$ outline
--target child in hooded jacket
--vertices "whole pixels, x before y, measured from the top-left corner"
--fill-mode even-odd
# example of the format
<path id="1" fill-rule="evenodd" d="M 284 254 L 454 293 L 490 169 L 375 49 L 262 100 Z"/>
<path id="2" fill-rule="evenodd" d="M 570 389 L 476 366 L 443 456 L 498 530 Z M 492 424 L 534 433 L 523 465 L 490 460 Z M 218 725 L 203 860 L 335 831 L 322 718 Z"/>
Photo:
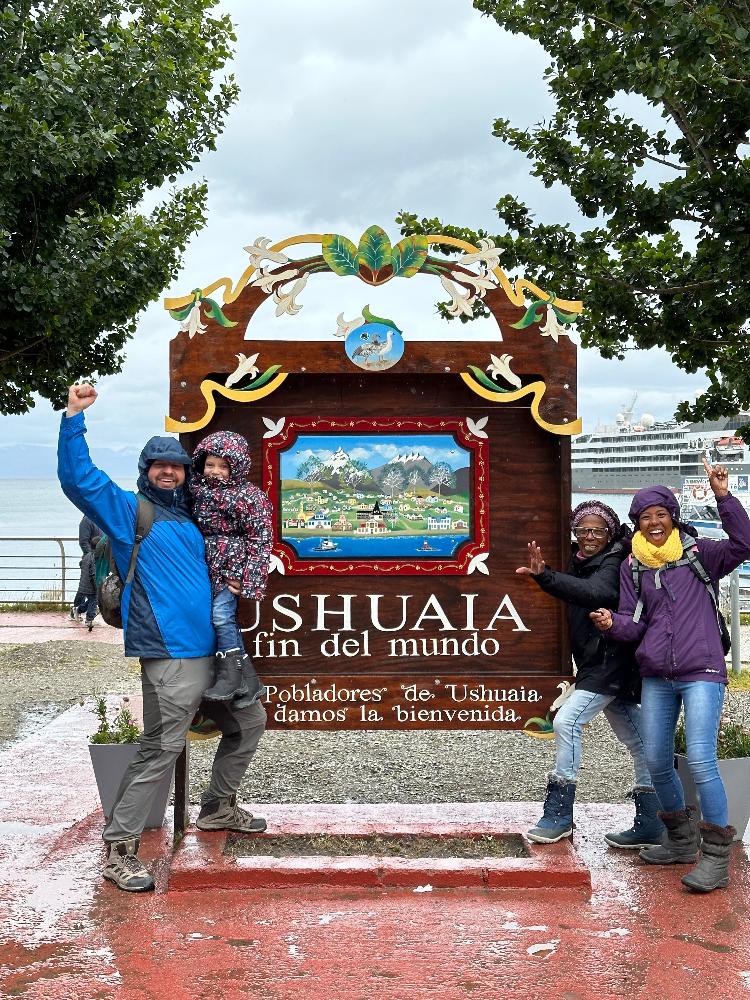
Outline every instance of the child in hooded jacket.
<path id="1" fill-rule="evenodd" d="M 234 701 L 235 706 L 244 707 L 260 699 L 266 692 L 246 651 L 236 619 L 238 596 L 261 601 L 266 593 L 272 538 L 272 507 L 266 494 L 247 480 L 251 461 L 248 443 L 242 435 L 228 431 L 219 431 L 208 436 L 199 443 L 193 455 L 193 472 L 189 484 L 193 505 L 193 516 L 205 540 L 206 556 L 212 588 L 212 621 L 217 635 L 216 676 L 214 685 L 203 694 L 206 699 L 216 701 Z M 230 590 L 229 581 L 239 581 L 239 595 Z"/>

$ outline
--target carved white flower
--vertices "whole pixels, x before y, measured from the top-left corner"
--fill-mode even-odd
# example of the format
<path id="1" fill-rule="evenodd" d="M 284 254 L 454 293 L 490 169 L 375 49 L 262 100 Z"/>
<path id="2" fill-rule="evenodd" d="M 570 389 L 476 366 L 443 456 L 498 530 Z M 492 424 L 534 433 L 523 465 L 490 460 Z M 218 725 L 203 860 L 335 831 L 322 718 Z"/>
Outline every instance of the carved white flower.
<path id="1" fill-rule="evenodd" d="M 244 247 L 244 249 L 249 255 L 252 263 L 254 267 L 258 267 L 263 259 L 267 259 L 280 264 L 286 264 L 290 259 L 284 254 L 276 251 L 272 251 L 268 249 L 272 241 L 270 238 L 262 237 L 257 237 L 253 244 Z"/>
<path id="2" fill-rule="evenodd" d="M 186 319 L 180 324 L 180 332 L 187 331 L 191 340 L 197 333 L 203 334 L 206 330 L 207 326 L 201 322 L 201 304 L 199 300 L 194 305 Z"/>
<path id="3" fill-rule="evenodd" d="M 489 553 L 479 553 L 472 558 L 467 569 L 467 575 L 472 575 L 476 570 L 485 575 L 489 575 L 489 570 L 486 564 Z"/>
<path id="4" fill-rule="evenodd" d="M 248 358 L 242 352 L 235 355 L 239 362 L 237 367 L 227 378 L 225 382 L 225 387 L 229 387 L 238 382 L 248 374 L 253 378 L 258 375 L 260 369 L 254 364 L 260 354 L 257 353 Z"/>
<path id="5" fill-rule="evenodd" d="M 460 280 L 473 286 L 474 290 L 474 294 L 480 298 L 484 297 L 486 290 L 491 289 L 496 287 L 496 282 L 485 275 L 462 274 Z"/>
<path id="6" fill-rule="evenodd" d="M 491 362 L 486 369 L 496 382 L 499 375 L 510 384 L 519 388 L 522 384 L 520 377 L 511 371 L 510 362 L 514 359 L 508 354 L 504 354 L 499 358 L 490 353 Z"/>
<path id="7" fill-rule="evenodd" d="M 451 303 L 447 308 L 448 313 L 454 316 L 458 316 L 462 313 L 470 317 L 474 316 L 472 307 L 475 300 L 475 296 L 463 294 L 454 283 L 446 275 L 441 275 L 440 279 L 444 288 L 451 297 Z"/>
<path id="8" fill-rule="evenodd" d="M 360 315 L 351 320 L 345 320 L 342 312 L 337 317 L 337 330 L 333 335 L 337 337 L 345 337 L 352 331 L 365 323 L 364 317 Z"/>
<path id="9" fill-rule="evenodd" d="M 285 417 L 281 417 L 276 422 L 273 418 L 263 417 L 262 420 L 264 424 L 268 429 L 263 436 L 266 439 L 271 438 L 279 434 L 283 429 L 285 422 Z"/>
<path id="10" fill-rule="evenodd" d="M 275 274 L 260 268 L 258 272 L 258 276 L 251 282 L 251 286 L 257 286 L 267 293 L 272 293 L 274 285 L 282 284 L 298 275 L 298 268 L 289 269 Z"/>
<path id="11" fill-rule="evenodd" d="M 499 258 L 503 251 L 495 246 L 491 239 L 486 238 L 479 241 L 479 245 L 482 250 L 466 253 L 460 259 L 461 264 L 467 264 L 481 262 L 490 270 L 499 266 Z"/>
<path id="12" fill-rule="evenodd" d="M 285 313 L 291 315 L 295 315 L 301 310 L 302 305 L 296 302 L 295 298 L 304 288 L 307 282 L 308 275 L 304 274 L 296 280 L 287 294 L 281 294 L 279 285 L 273 293 L 273 300 L 278 304 L 274 314 L 278 317 Z"/>
<path id="13" fill-rule="evenodd" d="M 276 571 L 281 575 L 285 575 L 285 568 L 283 563 L 273 552 L 270 556 L 269 567 L 269 573 Z"/>
<path id="14" fill-rule="evenodd" d="M 487 439 L 489 435 L 483 429 L 486 425 L 488 421 L 488 417 L 485 416 L 475 421 L 471 417 L 467 417 L 466 420 L 467 425 L 471 433 L 480 438 Z"/>
<path id="15" fill-rule="evenodd" d="M 564 681 L 557 685 L 557 688 L 562 692 L 552 703 L 549 710 L 550 712 L 557 711 L 570 695 L 573 690 L 570 682 Z"/>
<path id="16" fill-rule="evenodd" d="M 550 336 L 557 344 L 559 336 L 565 336 L 569 335 L 567 329 L 559 321 L 551 305 L 547 305 L 545 322 L 540 328 L 540 332 L 542 336 Z"/>

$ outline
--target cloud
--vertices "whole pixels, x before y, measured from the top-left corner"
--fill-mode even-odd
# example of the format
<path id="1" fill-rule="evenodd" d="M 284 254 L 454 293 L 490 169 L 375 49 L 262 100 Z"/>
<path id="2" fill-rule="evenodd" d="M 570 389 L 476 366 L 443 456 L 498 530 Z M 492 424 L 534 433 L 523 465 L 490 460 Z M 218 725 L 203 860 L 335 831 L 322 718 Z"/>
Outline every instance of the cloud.
<path id="1" fill-rule="evenodd" d="M 456 224 L 498 230 L 494 204 L 509 191 L 526 201 L 540 220 L 550 223 L 577 220 L 573 200 L 559 184 L 547 189 L 529 173 L 529 161 L 491 136 L 494 119 L 505 115 L 520 127 L 540 122 L 553 108 L 541 75 L 548 59 L 538 43 L 505 32 L 466 3 L 449 0 L 383 0 L 375 6 L 340 0 L 314 5 L 304 0 L 265 5 L 225 0 L 216 9 L 231 12 L 239 29 L 233 70 L 243 90 L 214 152 L 204 155 L 193 174 L 209 182 L 207 226 L 190 242 L 179 277 L 163 295 L 181 295 L 225 275 L 236 281 L 248 263 L 242 247 L 262 234 L 276 240 L 299 233 L 341 232 L 356 240 L 366 227 L 377 222 L 396 238 L 395 216 L 401 208 Z M 100 380 L 100 398 L 88 419 L 92 445 L 138 450 L 145 439 L 162 431 L 168 404 L 169 343 L 178 327 L 157 301 L 144 312 L 121 374 Z M 306 287 L 301 316 L 274 320 L 272 308 L 260 309 L 252 333 L 269 337 L 268 362 L 272 360 L 272 341 L 296 335 L 303 324 L 309 339 L 330 339 L 338 312 L 356 316 L 364 304 L 397 322 L 407 339 L 455 339 L 463 327 L 439 320 L 434 304 L 445 295 L 423 276 L 372 290 L 355 281 L 322 276 Z M 600 417 L 609 419 L 634 388 L 657 418 L 671 415 L 677 402 L 699 389 L 706 380 L 679 372 L 664 351 L 649 352 L 645 361 L 630 353 L 624 362 L 605 362 L 592 351 L 579 353 L 579 409 L 587 423 Z M 29 415 L 0 418 L 0 436 L 9 444 L 50 444 L 55 440 L 59 418 L 44 400 Z M 493 320 L 472 329 L 497 339 Z"/>

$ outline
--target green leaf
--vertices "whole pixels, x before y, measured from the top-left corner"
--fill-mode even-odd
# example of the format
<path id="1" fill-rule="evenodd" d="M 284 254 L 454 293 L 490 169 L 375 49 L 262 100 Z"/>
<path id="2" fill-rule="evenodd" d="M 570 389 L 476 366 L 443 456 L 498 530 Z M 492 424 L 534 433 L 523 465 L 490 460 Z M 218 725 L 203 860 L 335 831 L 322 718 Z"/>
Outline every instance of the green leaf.
<path id="1" fill-rule="evenodd" d="M 230 328 L 237 326 L 237 322 L 228 320 L 225 316 L 219 304 L 210 298 L 204 297 L 200 301 L 206 308 L 206 315 L 215 320 L 221 327 Z"/>
<path id="2" fill-rule="evenodd" d="M 368 305 L 365 305 L 362 310 L 362 314 L 367 323 L 377 323 L 388 326 L 397 331 L 401 332 L 394 322 L 389 319 L 374 315 L 370 310 Z"/>
<path id="3" fill-rule="evenodd" d="M 249 389 L 256 390 L 269 382 L 280 368 L 280 364 L 271 366 L 262 373 L 245 388 Z"/>
<path id="4" fill-rule="evenodd" d="M 427 239 L 421 236 L 412 236 L 398 242 L 392 250 L 392 257 L 393 275 L 408 278 L 414 276 L 421 268 L 427 257 L 429 246 Z"/>
<path id="5" fill-rule="evenodd" d="M 481 384 L 495 392 L 501 393 L 511 391 L 506 388 L 500 386 L 487 376 L 485 372 L 473 365 L 469 365 L 467 366 L 474 376 Z"/>
<path id="6" fill-rule="evenodd" d="M 333 272 L 341 276 L 358 274 L 357 249 L 353 243 L 345 237 L 338 234 L 324 234 L 322 241 L 322 254 L 325 261 Z"/>
<path id="7" fill-rule="evenodd" d="M 181 322 L 187 318 L 193 308 L 194 302 L 191 301 L 188 305 L 180 309 L 169 310 L 170 316 L 174 319 Z"/>
<path id="8" fill-rule="evenodd" d="M 552 307 L 557 317 L 562 323 L 571 324 L 579 320 L 580 317 L 576 314 L 565 313 L 553 304 Z"/>
<path id="9" fill-rule="evenodd" d="M 358 263 L 367 267 L 372 271 L 376 271 L 391 263 L 392 253 L 390 241 L 384 229 L 374 224 L 365 231 L 360 239 L 357 254 Z"/>
<path id="10" fill-rule="evenodd" d="M 514 329 L 525 329 L 533 323 L 541 320 L 541 314 L 537 311 L 539 307 L 548 304 L 543 300 L 537 300 L 529 306 L 521 320 L 509 326 Z"/>

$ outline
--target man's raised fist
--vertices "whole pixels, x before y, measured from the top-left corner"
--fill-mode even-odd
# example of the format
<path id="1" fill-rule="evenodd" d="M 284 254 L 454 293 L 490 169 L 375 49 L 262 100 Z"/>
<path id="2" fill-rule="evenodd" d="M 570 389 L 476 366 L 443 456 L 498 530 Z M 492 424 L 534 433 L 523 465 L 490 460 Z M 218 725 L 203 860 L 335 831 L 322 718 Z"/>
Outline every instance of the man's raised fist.
<path id="1" fill-rule="evenodd" d="M 92 385 L 84 383 L 70 386 L 68 398 L 68 404 L 66 414 L 69 417 L 86 409 L 94 403 L 98 394 Z"/>

